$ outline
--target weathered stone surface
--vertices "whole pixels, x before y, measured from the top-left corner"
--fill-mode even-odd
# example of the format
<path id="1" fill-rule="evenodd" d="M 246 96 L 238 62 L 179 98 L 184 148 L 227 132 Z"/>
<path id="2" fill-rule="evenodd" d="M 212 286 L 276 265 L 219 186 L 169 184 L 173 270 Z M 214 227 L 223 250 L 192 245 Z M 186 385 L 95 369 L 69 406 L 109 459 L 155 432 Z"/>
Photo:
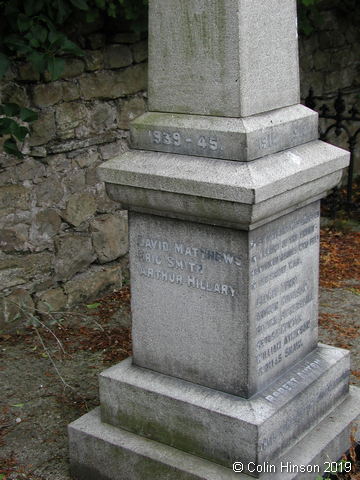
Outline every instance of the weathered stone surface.
<path id="1" fill-rule="evenodd" d="M 100 160 L 99 155 L 97 151 L 97 149 L 88 149 L 90 150 L 74 152 L 69 157 L 73 159 L 73 161 L 77 166 L 81 168 L 85 168 L 90 167 L 96 165 L 99 161 Z"/>
<path id="2" fill-rule="evenodd" d="M 1 215 L 5 215 L 12 212 L 16 210 L 22 210 L 29 209 L 30 205 L 29 206 L 30 190 L 24 186 L 18 185 L 8 185 L 6 186 L 0 186 L 0 211 Z"/>
<path id="3" fill-rule="evenodd" d="M 92 108 L 89 125 L 87 127 L 91 133 L 101 133 L 108 130 L 113 129 L 117 127 L 117 114 L 115 106 L 111 103 L 100 102 L 96 102 Z"/>
<path id="4" fill-rule="evenodd" d="M 77 193 L 80 191 L 82 191 L 86 184 L 86 174 L 84 169 L 77 169 L 79 170 L 74 170 L 70 178 L 66 181 L 66 186 L 68 193 Z M 91 202 L 92 206 L 93 202 Z M 90 195 L 93 196 L 93 194 Z"/>
<path id="5" fill-rule="evenodd" d="M 81 103 L 73 102 L 69 103 L 64 103 L 56 107 L 56 113 L 57 131 L 59 136 L 64 139 L 71 138 L 75 136 L 75 128 L 79 127 L 84 121 L 87 116 L 87 110 L 86 106 Z"/>
<path id="6" fill-rule="evenodd" d="M 103 182 L 96 184 L 97 198 L 97 211 L 100 213 L 107 213 L 112 212 L 121 208 L 119 202 L 111 200 L 107 194 L 105 188 L 105 186 Z"/>
<path id="7" fill-rule="evenodd" d="M 103 164 L 99 167 L 100 177 L 105 182 L 138 187 L 151 190 L 156 194 L 156 190 L 180 193 L 211 199 L 233 201 L 242 204 L 260 204 L 266 200 L 272 201 L 275 196 L 283 193 L 290 192 L 294 189 L 317 179 L 321 179 L 328 174 L 340 171 L 348 164 L 348 153 L 343 150 L 328 144 L 315 141 L 279 153 L 248 162 L 225 161 L 200 157 L 192 157 L 155 152 L 137 151 L 130 151 Z M 200 211 L 203 207 L 199 200 L 198 204 Z M 164 209 L 164 205 L 158 210 Z M 276 212 L 273 210 L 269 215 Z"/>
<path id="8" fill-rule="evenodd" d="M 247 398 L 268 384 L 297 361 L 315 348 L 317 340 L 317 301 L 319 221 L 318 204 L 312 204 L 247 233 L 237 230 L 223 229 L 187 222 L 130 213 L 130 235 L 131 275 L 133 300 L 133 343 L 135 364 L 212 388 Z M 293 331 L 299 332 L 293 342 L 291 335 Z M 269 278 L 274 278 L 269 292 Z M 271 336 L 278 328 L 281 333 Z M 196 335 L 200 329 L 202 336 Z M 153 319 L 150 323 L 145 318 Z"/>
<path id="9" fill-rule="evenodd" d="M 324 31 L 319 33 L 319 45 L 321 49 L 331 48 L 332 47 L 336 47 L 338 48 L 344 45 L 346 40 L 345 39 L 345 35 L 342 31 L 338 30 L 334 30 L 332 31 Z"/>
<path id="10" fill-rule="evenodd" d="M 148 43 L 147 41 L 143 41 L 132 45 L 131 49 L 134 57 L 134 62 L 139 63 L 147 59 L 148 57 Z"/>
<path id="11" fill-rule="evenodd" d="M 144 98 L 138 96 L 133 98 L 124 100 L 118 103 L 118 126 L 123 129 L 129 129 L 129 122 L 133 120 L 137 117 L 145 112 L 146 106 Z"/>
<path id="12" fill-rule="evenodd" d="M 302 105 L 295 105 L 248 117 L 240 118 L 228 118 L 193 115 L 186 115 L 152 112 L 144 114 L 131 124 L 131 144 L 133 148 L 168 152 L 185 155 L 194 155 L 211 158 L 218 158 L 242 161 L 249 161 L 288 149 L 318 139 L 318 114 Z"/>
<path id="13" fill-rule="evenodd" d="M 39 73 L 35 71 L 30 63 L 23 63 L 18 66 L 18 71 L 20 79 L 24 81 L 39 81 L 40 77 Z"/>
<path id="14" fill-rule="evenodd" d="M 300 60 L 301 62 L 300 69 L 300 73 L 301 77 L 305 72 L 311 72 L 314 67 L 314 58 L 311 56 L 303 56 Z"/>
<path id="15" fill-rule="evenodd" d="M 301 92 L 302 98 L 306 98 L 308 96 L 310 87 L 312 87 L 313 85 L 314 90 L 318 92 L 321 91 L 322 93 L 325 81 L 326 75 L 324 72 L 320 71 L 316 72 L 313 72 L 311 78 L 308 83 L 305 79 L 301 84 Z"/>
<path id="16" fill-rule="evenodd" d="M 136 367 L 129 358 L 100 374 L 99 380 L 102 421 L 209 460 L 230 468 L 235 461 L 241 461 L 246 465 L 252 462 L 261 464 L 265 461 L 272 463 L 280 452 L 296 443 L 300 432 L 305 433 L 312 429 L 319 418 L 324 416 L 345 399 L 349 390 L 349 352 L 322 344 L 311 354 L 299 362 L 279 380 L 249 400 L 205 388 L 200 385 L 187 382 L 146 369 Z M 151 407 L 151 405 L 161 405 L 161 409 Z"/>
<path id="17" fill-rule="evenodd" d="M 313 59 L 313 61 L 316 70 L 322 70 L 328 67 L 330 63 L 331 57 L 331 52 L 327 51 L 319 50 L 314 54 L 314 56 L 309 57 Z"/>
<path id="18" fill-rule="evenodd" d="M 25 87 L 12 82 L 2 88 L 1 95 L 3 102 L 16 103 L 20 105 L 27 106 L 29 105 L 29 98 L 26 91 Z"/>
<path id="19" fill-rule="evenodd" d="M 75 193 L 70 196 L 67 202 L 65 211 L 62 212 L 62 216 L 64 220 L 71 224 L 75 226 L 79 226 L 83 222 L 91 217 L 95 213 L 96 209 L 96 200 L 93 195 L 91 195 L 88 193 Z"/>
<path id="20" fill-rule="evenodd" d="M 88 71 L 94 71 L 102 69 L 104 66 L 104 55 L 102 50 L 87 50 L 85 53 L 85 58 L 84 58 L 87 72 Z"/>
<path id="21" fill-rule="evenodd" d="M 40 178 L 45 176 L 46 172 L 45 167 L 42 162 L 27 157 L 23 159 L 22 163 L 16 166 L 15 170 L 17 179 L 22 182 L 25 180 L 30 180 L 34 183 L 38 183 Z"/>
<path id="22" fill-rule="evenodd" d="M 56 239 L 55 242 L 56 252 L 55 267 L 56 277 L 60 280 L 67 280 L 77 273 L 85 269 L 96 259 L 96 255 L 94 253 L 90 237 L 82 234 L 74 234 L 70 233 Z"/>
<path id="23" fill-rule="evenodd" d="M 28 239 L 29 235 L 29 229 L 28 225 L 19 223 L 7 228 L 0 228 L 0 249 L 6 252 L 21 251 L 25 251 L 29 249 Z"/>
<path id="24" fill-rule="evenodd" d="M 61 219 L 57 212 L 53 209 L 47 209 L 37 213 L 32 222 L 30 230 L 30 240 L 33 244 L 35 248 L 36 247 L 42 244 L 47 244 L 55 235 L 59 233 L 61 225 Z"/>
<path id="25" fill-rule="evenodd" d="M 58 204 L 62 199 L 64 195 L 64 188 L 63 186 L 57 177 L 53 176 L 46 179 L 38 185 L 36 189 L 37 205 L 42 206 L 54 206 Z"/>
<path id="26" fill-rule="evenodd" d="M 119 154 L 120 151 L 122 153 L 128 150 L 128 148 L 127 144 L 124 140 L 120 139 L 122 140 L 116 140 L 118 141 L 112 143 L 108 143 L 104 145 L 101 145 L 99 148 L 100 153 L 103 160 L 107 160 Z"/>
<path id="27" fill-rule="evenodd" d="M 55 119 L 55 114 L 53 110 L 44 111 L 44 109 L 38 119 L 35 122 L 31 124 L 31 135 L 29 140 L 30 146 L 35 146 L 44 145 L 55 137 L 56 130 Z"/>
<path id="28" fill-rule="evenodd" d="M 124 33 L 119 33 L 115 34 L 112 38 L 113 43 L 120 43 L 131 44 L 139 41 L 140 40 L 140 36 L 139 32 L 122 32 Z"/>
<path id="29" fill-rule="evenodd" d="M 121 202 L 122 208 L 145 213 L 181 219 L 239 229 L 252 230 L 280 216 L 293 211 L 326 196 L 329 190 L 340 183 L 342 176 L 342 170 L 340 169 L 332 173 L 294 188 L 268 200 L 253 204 L 239 203 L 235 201 L 223 201 L 206 197 L 202 197 L 156 190 L 146 190 L 142 188 L 127 186 L 122 186 L 106 183 L 106 194 L 114 201 Z M 166 211 L 163 210 L 166 204 Z"/>
<path id="30" fill-rule="evenodd" d="M 324 92 L 330 92 L 336 90 L 337 87 L 341 89 L 346 88 L 346 85 L 351 85 L 355 80 L 356 82 L 358 76 L 356 71 L 352 68 L 344 68 L 339 71 L 341 71 L 340 76 L 333 72 L 325 76 L 325 85 Z"/>
<path id="31" fill-rule="evenodd" d="M 105 44 L 105 35 L 102 33 L 92 33 L 92 34 L 88 36 L 87 41 L 88 39 L 91 48 L 93 49 L 97 49 L 103 47 Z"/>
<path id="32" fill-rule="evenodd" d="M 132 55 L 131 51 L 129 47 L 125 45 L 111 45 L 107 46 L 104 52 L 104 62 L 106 68 L 119 68 L 129 66 L 132 62 Z"/>
<path id="33" fill-rule="evenodd" d="M 85 273 L 78 275 L 66 283 L 65 283 L 64 288 L 65 292 L 68 296 L 68 306 L 70 306 L 81 303 L 88 300 L 92 300 L 98 297 L 105 292 L 110 290 L 111 288 L 118 289 L 122 287 L 122 274 L 120 266 L 113 266 L 109 267 L 94 267 Z"/>
<path id="34" fill-rule="evenodd" d="M 47 164 L 50 168 L 52 173 L 54 172 L 59 173 L 67 173 L 69 169 L 70 165 L 70 163 L 66 156 L 63 154 L 60 154 L 56 155 L 48 155 L 45 160 Z"/>
<path id="35" fill-rule="evenodd" d="M 20 330 L 27 326 L 31 315 L 35 310 L 33 301 L 29 293 L 23 289 L 17 289 L 7 296 L 1 299 L 0 300 L 0 332 L 14 333 L 18 330 Z"/>
<path id="36" fill-rule="evenodd" d="M 44 276 L 52 272 L 53 268 L 53 255 L 47 252 L 24 255 L 0 255 L 0 285 L 4 288 L 8 288 L 16 285 L 20 285 L 30 281 L 36 277 L 42 275 Z"/>
<path id="37" fill-rule="evenodd" d="M 63 82 L 62 83 L 62 99 L 67 102 L 67 101 L 71 101 L 79 99 L 80 95 L 79 86 L 75 83 L 72 81 L 65 81 Z"/>
<path id="38" fill-rule="evenodd" d="M 0 156 L 0 164 L 1 168 L 5 168 L 12 167 L 21 163 L 23 161 L 22 160 L 12 155 L 7 155 L 9 154 L 2 153 Z M 5 141 L 5 137 L 0 137 L 0 148 L 3 148 L 3 145 Z"/>
<path id="39" fill-rule="evenodd" d="M 48 84 L 43 84 L 35 85 L 33 89 L 33 100 L 35 104 L 39 107 L 44 107 L 53 105 L 59 102 L 62 98 L 63 94 L 62 83 L 60 82 L 52 82 Z"/>
<path id="40" fill-rule="evenodd" d="M 101 72 L 83 76 L 79 79 L 81 92 L 84 99 L 88 100 L 97 98 L 102 99 L 112 99 L 138 92 L 146 89 L 147 79 L 146 75 L 147 67 L 145 64 L 139 64 L 123 70 L 108 72 Z"/>
<path id="41" fill-rule="evenodd" d="M 85 69 L 85 65 L 83 61 L 79 59 L 73 58 L 69 58 L 65 60 L 65 65 L 64 70 L 61 76 L 61 78 L 65 79 L 74 77 L 78 76 L 82 73 L 83 73 Z"/>
<path id="42" fill-rule="evenodd" d="M 15 177 L 15 173 L 14 169 L 6 169 L 8 170 L 3 170 L 0 174 L 0 186 L 4 186 L 8 184 L 13 184 L 16 182 Z M 1 144 L 0 147 L 1 149 Z"/>
<path id="43" fill-rule="evenodd" d="M 85 178 L 86 185 L 92 186 L 97 184 L 101 181 L 100 180 L 98 176 L 97 167 L 91 167 L 86 169 Z"/>
<path id="44" fill-rule="evenodd" d="M 297 43 L 296 0 L 264 0 L 256 3 L 243 0 L 232 2 L 225 0 L 196 3 L 185 2 L 180 4 L 175 0 L 162 0 L 150 3 L 149 16 L 149 110 L 154 111 L 233 117 L 248 116 L 299 103 L 299 73 Z"/>
<path id="45" fill-rule="evenodd" d="M 48 152 L 52 153 L 71 152 L 72 150 L 76 150 L 89 147 L 95 145 L 103 144 L 114 141 L 117 137 L 116 132 L 108 132 L 103 134 L 94 136 L 90 138 L 82 140 L 76 139 L 68 141 L 63 141 L 52 146 L 48 146 Z"/>
<path id="46" fill-rule="evenodd" d="M 7 70 L 4 74 L 2 78 L 3 82 L 6 83 L 11 81 L 16 80 L 18 72 L 16 66 L 17 65 L 11 64 Z M 0 95 L 1 97 L 1 93 L 0 91 Z"/>
<path id="47" fill-rule="evenodd" d="M 112 261 L 121 256 L 126 254 L 128 249 L 128 231 L 127 218 L 124 216 L 102 215 L 95 218 L 91 223 L 92 238 L 95 251 L 100 263 L 106 263 Z"/>
<path id="48" fill-rule="evenodd" d="M 26 283 L 26 276 L 21 268 L 17 267 L 13 268 L 0 268 L 0 283 L 3 289 L 7 289 L 11 287 L 21 285 Z M 0 260 L 0 266 L 1 264 L 1 258 Z"/>
<path id="49" fill-rule="evenodd" d="M 53 288 L 55 289 L 50 289 L 36 295 L 36 307 L 38 311 L 45 313 L 57 312 L 62 311 L 66 308 L 67 302 L 67 297 L 64 292 L 62 288 Z"/>
<path id="50" fill-rule="evenodd" d="M 120 472 L 124 473 L 126 480 L 141 480 L 152 477 L 161 480 L 172 478 L 183 480 L 250 480 L 249 475 L 229 469 L 182 451 L 114 427 L 101 422 L 100 413 L 97 408 L 69 425 L 70 449 L 70 468 L 73 476 L 79 480 L 102 479 L 103 472 L 106 471 L 106 480 L 118 480 Z M 313 480 L 317 466 L 322 466 L 331 459 L 340 458 L 343 452 L 349 448 L 351 424 L 356 420 L 360 413 L 360 391 L 352 387 L 349 397 L 320 422 L 317 427 L 274 462 L 275 472 L 280 472 L 278 478 L 285 480 Z M 312 466 L 307 473 L 292 471 L 291 466 Z M 261 475 L 262 480 L 274 480 L 274 469 Z M 281 462 L 289 467 L 288 471 L 281 472 Z"/>
<path id="51" fill-rule="evenodd" d="M 36 157 L 42 158 L 46 157 L 47 153 L 47 151 L 45 147 L 32 147 L 30 152 L 31 156 Z"/>

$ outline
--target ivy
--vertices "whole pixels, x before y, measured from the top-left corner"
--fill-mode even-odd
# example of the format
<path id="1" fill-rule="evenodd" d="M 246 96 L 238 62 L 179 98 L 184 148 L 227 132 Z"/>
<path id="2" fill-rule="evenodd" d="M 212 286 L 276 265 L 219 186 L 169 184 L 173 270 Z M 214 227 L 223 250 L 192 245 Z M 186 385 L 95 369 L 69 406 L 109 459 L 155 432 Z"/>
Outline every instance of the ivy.
<path id="1" fill-rule="evenodd" d="M 6 153 L 14 155 L 19 158 L 22 158 L 23 156 L 18 147 L 17 141 L 22 143 L 29 132 L 27 127 L 19 123 L 20 122 L 28 124 L 36 120 L 38 117 L 37 113 L 31 110 L 14 103 L 5 103 L 0 106 L 0 137 L 7 136 L 7 137 L 3 145 L 3 148 Z"/>
<path id="2" fill-rule="evenodd" d="M 298 16 L 299 18 L 299 28 L 300 32 L 307 36 L 311 34 L 315 30 L 317 25 L 321 22 L 321 15 L 319 11 L 318 6 L 320 0 L 299 0 Z"/>
<path id="3" fill-rule="evenodd" d="M 94 22 L 102 16 L 126 19 L 134 31 L 142 31 L 146 29 L 147 21 L 147 0 L 0 0 L 0 80 L 10 68 L 12 63 L 22 58 L 31 64 L 35 72 L 46 75 L 51 80 L 57 80 L 64 71 L 65 62 L 64 57 L 68 55 L 80 57 L 84 55 L 82 50 L 66 33 L 68 24 L 81 15 L 79 22 L 84 18 L 88 22 Z M 15 155 L 21 159 L 22 155 L 18 147 L 18 142 L 23 142 L 29 131 L 28 127 L 23 125 L 36 121 L 37 113 L 13 103 L 0 104 L 0 137 L 8 137 L 3 144 L 3 148 L 6 153 Z"/>

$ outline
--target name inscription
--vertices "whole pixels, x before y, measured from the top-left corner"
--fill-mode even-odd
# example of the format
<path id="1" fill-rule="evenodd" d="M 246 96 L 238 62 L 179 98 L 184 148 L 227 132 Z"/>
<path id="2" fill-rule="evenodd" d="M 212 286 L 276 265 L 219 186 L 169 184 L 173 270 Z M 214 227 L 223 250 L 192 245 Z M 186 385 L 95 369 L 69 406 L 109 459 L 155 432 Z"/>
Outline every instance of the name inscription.
<path id="1" fill-rule="evenodd" d="M 272 432 L 269 436 L 263 438 L 259 445 L 260 451 L 266 451 L 274 445 L 279 445 L 279 438 L 282 438 L 284 443 L 289 439 L 294 437 L 299 428 L 303 431 L 306 425 L 311 425 L 315 419 L 319 418 L 327 412 L 330 405 L 335 404 L 340 397 L 347 391 L 348 385 L 348 371 L 341 371 L 335 378 L 327 380 L 316 389 L 316 393 L 311 395 L 310 399 L 306 404 L 306 408 L 302 408 L 293 415 L 279 419 L 276 430 Z M 311 363 L 299 371 L 291 378 L 275 391 L 265 397 L 268 402 L 275 404 L 282 401 L 282 397 L 291 396 L 293 400 L 296 391 L 300 391 L 308 382 L 308 377 L 318 375 L 324 371 L 321 361 L 314 359 Z"/>
<path id="2" fill-rule="evenodd" d="M 314 291 L 317 281 L 316 271 L 309 270 L 304 264 L 305 258 L 313 258 L 317 256 L 319 235 L 318 228 L 318 210 L 311 206 L 306 208 L 306 213 L 299 215 L 290 222 L 284 222 L 264 235 L 254 236 L 251 245 L 251 258 L 250 287 L 255 297 L 255 308 L 256 354 L 257 372 L 260 377 L 271 372 L 287 359 L 301 351 L 307 345 L 303 338 L 310 333 L 314 322 Z"/>
<path id="3" fill-rule="evenodd" d="M 207 292 L 232 297 L 238 294 L 236 287 L 218 279 L 213 277 L 208 268 L 211 264 L 223 264 L 235 268 L 240 268 L 242 265 L 242 260 L 240 256 L 229 252 L 219 251 L 203 247 L 196 247 L 178 242 L 174 242 L 164 239 L 146 237 L 139 235 L 137 239 L 137 247 L 138 273 L 142 276 L 159 281 L 177 285 L 184 285 L 190 288 L 195 288 Z"/>

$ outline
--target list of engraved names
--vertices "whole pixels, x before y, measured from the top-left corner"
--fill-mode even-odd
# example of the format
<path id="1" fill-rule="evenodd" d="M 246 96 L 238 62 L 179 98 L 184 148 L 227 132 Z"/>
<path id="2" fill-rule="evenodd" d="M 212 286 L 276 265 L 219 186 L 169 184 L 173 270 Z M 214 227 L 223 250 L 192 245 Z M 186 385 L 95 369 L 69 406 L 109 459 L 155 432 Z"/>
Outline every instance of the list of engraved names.
<path id="1" fill-rule="evenodd" d="M 316 319 L 313 315 L 317 282 L 316 271 L 308 267 L 306 260 L 310 258 L 312 262 L 316 262 L 318 251 L 319 230 L 317 209 L 308 208 L 305 214 L 299 215 L 291 222 L 282 222 L 279 227 L 273 229 L 263 236 L 255 237 L 251 245 L 250 256 L 250 274 L 251 282 L 250 287 L 255 296 L 256 344 L 257 373 L 261 376 L 272 370 L 283 361 L 301 350 L 304 345 L 304 336 L 310 333 Z"/>
<path id="2" fill-rule="evenodd" d="M 239 255 L 225 251 L 219 251 L 199 246 L 193 246 L 165 239 L 153 238 L 139 235 L 137 238 L 137 247 L 138 273 L 150 279 L 177 285 L 181 285 L 211 293 L 230 297 L 234 297 L 239 294 L 237 286 L 228 282 L 222 281 L 216 278 L 216 271 L 213 267 L 220 264 L 225 265 L 230 268 L 239 269 L 242 265 L 242 260 Z"/>

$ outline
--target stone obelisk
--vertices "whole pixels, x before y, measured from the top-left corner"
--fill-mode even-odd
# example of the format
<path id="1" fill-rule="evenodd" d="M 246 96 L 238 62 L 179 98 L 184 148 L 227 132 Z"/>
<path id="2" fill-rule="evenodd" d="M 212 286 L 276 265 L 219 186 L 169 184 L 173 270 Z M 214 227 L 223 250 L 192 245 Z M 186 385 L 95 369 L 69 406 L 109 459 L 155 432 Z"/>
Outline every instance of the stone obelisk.
<path id="1" fill-rule="evenodd" d="M 149 0 L 149 112 L 136 119 L 131 126 L 131 150 L 103 164 L 99 170 L 110 197 L 129 209 L 130 258 L 133 326 L 133 356 L 99 375 L 101 407 L 69 425 L 71 467 L 74 478 L 81 480 L 249 479 L 249 475 L 269 479 L 311 479 L 326 468 L 325 460 L 337 460 L 348 447 L 350 423 L 360 415 L 360 390 L 349 388 L 349 353 L 317 342 L 319 239 L 319 200 L 338 183 L 349 160 L 349 153 L 318 140 L 317 114 L 299 104 L 299 75 L 295 0 Z"/>

